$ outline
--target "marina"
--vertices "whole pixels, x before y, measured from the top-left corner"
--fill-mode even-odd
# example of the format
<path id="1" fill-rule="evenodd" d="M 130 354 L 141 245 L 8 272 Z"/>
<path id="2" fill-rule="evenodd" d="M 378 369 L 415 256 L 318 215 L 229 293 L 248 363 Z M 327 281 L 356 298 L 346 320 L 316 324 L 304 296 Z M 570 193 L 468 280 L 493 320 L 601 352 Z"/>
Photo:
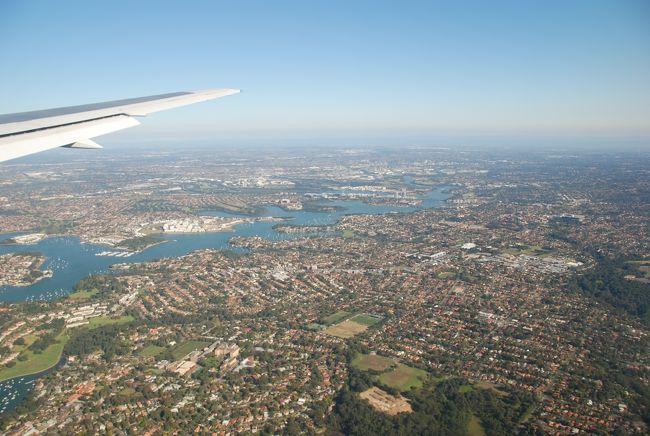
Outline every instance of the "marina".
<path id="1" fill-rule="evenodd" d="M 105 256 L 114 257 L 130 257 L 136 254 L 135 252 L 117 251 L 103 251 L 99 253 L 95 253 L 95 256 L 99 256 L 101 257 Z"/>

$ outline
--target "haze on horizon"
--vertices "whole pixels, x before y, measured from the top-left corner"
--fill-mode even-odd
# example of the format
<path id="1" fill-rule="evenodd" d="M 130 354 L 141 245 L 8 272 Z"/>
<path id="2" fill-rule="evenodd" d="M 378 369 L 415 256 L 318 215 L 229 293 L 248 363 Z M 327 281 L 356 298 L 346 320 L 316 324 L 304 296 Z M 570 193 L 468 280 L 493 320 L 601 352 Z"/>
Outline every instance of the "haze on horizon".
<path id="1" fill-rule="evenodd" d="M 484 142 L 490 138 L 591 138 L 606 139 L 633 138 L 648 145 L 650 128 L 650 4 L 643 0 L 607 1 L 596 0 L 529 2 L 508 1 L 380 2 L 307 2 L 297 1 L 191 2 L 60 2 L 8 0 L 0 4 L 0 54 L 10 65 L 2 69 L 0 114 L 177 91 L 217 87 L 241 87 L 242 94 L 226 100 L 203 104 L 153 116 L 143 126 L 110 136 L 103 143 L 174 139 L 255 141 L 291 139 L 295 144 L 321 138 L 334 142 L 345 139 L 383 143 L 459 137 Z"/>

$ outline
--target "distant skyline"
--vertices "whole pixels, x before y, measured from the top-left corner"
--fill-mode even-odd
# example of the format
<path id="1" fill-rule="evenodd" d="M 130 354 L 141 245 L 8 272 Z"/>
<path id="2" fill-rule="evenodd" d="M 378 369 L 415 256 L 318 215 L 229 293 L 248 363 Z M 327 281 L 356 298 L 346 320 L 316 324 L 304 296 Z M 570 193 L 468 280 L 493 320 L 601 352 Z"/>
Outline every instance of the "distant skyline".
<path id="1" fill-rule="evenodd" d="M 0 2 L 1 114 L 193 89 L 231 87 L 243 89 L 240 95 L 154 115 L 141 126 L 108 136 L 104 143 L 168 140 L 235 141 L 362 141 L 388 143 L 404 140 L 425 142 L 443 138 L 474 138 L 479 142 L 494 137 L 529 138 L 596 138 L 600 141 L 625 137 L 645 142 L 650 136 L 650 4 L 646 0 L 502 1 L 418 1 L 392 2 L 370 1 L 237 1 L 150 2 L 26 1 L 5 0 Z"/>

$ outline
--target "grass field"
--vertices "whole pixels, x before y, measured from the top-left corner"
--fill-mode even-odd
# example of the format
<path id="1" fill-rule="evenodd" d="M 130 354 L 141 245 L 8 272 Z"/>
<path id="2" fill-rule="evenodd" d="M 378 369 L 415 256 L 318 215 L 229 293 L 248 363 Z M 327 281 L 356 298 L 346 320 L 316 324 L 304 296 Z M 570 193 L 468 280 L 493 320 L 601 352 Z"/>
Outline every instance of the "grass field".
<path id="1" fill-rule="evenodd" d="M 351 321 L 368 326 L 369 326 L 373 325 L 377 323 L 382 319 L 365 314 L 359 314 L 349 319 Z"/>
<path id="2" fill-rule="evenodd" d="M 127 398 L 131 398 L 135 396 L 136 392 L 133 388 L 129 387 L 126 387 L 117 393 L 120 395 Z"/>
<path id="3" fill-rule="evenodd" d="M 352 314 L 349 312 L 343 311 L 339 311 L 335 313 L 324 318 L 323 321 L 326 325 L 331 325 L 336 323 L 350 316 Z"/>
<path id="4" fill-rule="evenodd" d="M 391 359 L 383 356 L 373 355 L 359 354 L 352 360 L 352 365 L 357 368 L 364 371 L 371 370 L 382 372 L 387 370 L 396 363 Z"/>
<path id="5" fill-rule="evenodd" d="M 369 327 L 367 326 L 350 320 L 346 320 L 338 324 L 328 327 L 324 332 L 329 335 L 345 339 L 347 339 L 365 331 Z"/>
<path id="6" fill-rule="evenodd" d="M 489 382 L 483 381 L 478 381 L 474 383 L 475 387 L 483 389 L 490 389 L 496 394 L 500 396 L 508 396 L 508 393 L 502 390 L 498 389 L 497 385 Z"/>
<path id="7" fill-rule="evenodd" d="M 34 342 L 38 339 L 38 335 L 32 334 L 30 334 L 22 337 L 25 341 L 25 345 L 14 345 L 12 352 L 17 352 L 19 353 L 26 349 Z"/>
<path id="8" fill-rule="evenodd" d="M 531 246 L 527 245 L 521 245 L 514 247 L 510 247 L 504 250 L 505 253 L 516 255 L 522 254 L 534 256 L 544 256 L 553 252 L 551 250 L 547 250 L 539 246 L 535 245 Z"/>
<path id="9" fill-rule="evenodd" d="M 160 346 L 153 345 L 149 345 L 144 348 L 138 353 L 141 357 L 153 357 L 161 353 L 165 348 Z"/>
<path id="10" fill-rule="evenodd" d="M 638 272 L 642 274 L 646 279 L 650 279 L 650 260 L 637 260 L 633 261 L 627 261 L 624 263 L 636 266 Z"/>
<path id="11" fill-rule="evenodd" d="M 172 354 L 176 360 L 180 359 L 188 354 L 193 351 L 202 349 L 209 345 L 209 342 L 201 341 L 186 341 L 174 347 Z"/>
<path id="12" fill-rule="evenodd" d="M 480 419 L 476 415 L 472 414 L 468 422 L 467 431 L 470 436 L 485 436 L 486 433 L 482 425 Z"/>
<path id="13" fill-rule="evenodd" d="M 456 277 L 456 273 L 451 271 L 442 271 L 437 274 L 437 278 L 440 279 L 452 279 Z"/>
<path id="14" fill-rule="evenodd" d="M 66 334 L 62 333 L 56 337 L 57 342 L 49 346 L 40 354 L 35 354 L 31 351 L 26 351 L 27 360 L 23 361 L 15 360 L 16 365 L 10 368 L 4 368 L 0 370 L 0 382 L 15 377 L 38 373 L 47 369 L 55 365 L 61 357 L 63 349 L 69 338 Z"/>
<path id="15" fill-rule="evenodd" d="M 345 229 L 344 231 L 343 229 L 342 236 L 345 238 L 354 238 L 356 235 L 354 231 L 349 229 Z"/>
<path id="16" fill-rule="evenodd" d="M 128 315 L 122 316 L 118 318 L 108 317 L 110 316 L 102 316 L 89 319 L 89 324 L 85 326 L 91 328 L 95 328 L 107 325 L 116 324 L 123 324 L 131 321 L 134 319 L 133 316 Z"/>
<path id="17" fill-rule="evenodd" d="M 469 384 L 464 384 L 466 385 L 462 385 L 458 388 L 458 392 L 462 394 L 462 393 L 466 393 L 471 392 L 474 390 L 473 386 Z"/>
<path id="18" fill-rule="evenodd" d="M 427 377 L 426 371 L 414 368 L 401 364 L 399 364 L 396 368 L 391 371 L 383 373 L 379 377 L 380 382 L 386 385 L 402 391 L 407 391 L 414 387 L 421 387 L 424 379 Z"/>
<path id="19" fill-rule="evenodd" d="M 91 290 L 83 291 L 79 291 L 69 294 L 68 297 L 69 299 L 76 300 L 81 300 L 88 299 L 97 294 L 99 292 L 95 289 Z"/>

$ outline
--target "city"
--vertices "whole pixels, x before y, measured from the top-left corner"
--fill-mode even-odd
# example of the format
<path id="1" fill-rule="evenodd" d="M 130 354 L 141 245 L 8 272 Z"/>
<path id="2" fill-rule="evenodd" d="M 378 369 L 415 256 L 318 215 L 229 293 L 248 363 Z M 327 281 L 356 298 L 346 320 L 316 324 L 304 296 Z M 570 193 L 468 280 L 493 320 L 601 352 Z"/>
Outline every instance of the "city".
<path id="1" fill-rule="evenodd" d="M 481 0 L 173 1 L 1 0 L 0 9 L 0 215 L 0 436 L 60 435 L 477 436 L 650 435 L 650 2 L 646 0 Z"/>
<path id="2" fill-rule="evenodd" d="M 360 433 L 360 425 L 379 432 L 391 425 L 417 432 L 418 425 L 437 426 L 455 433 L 644 433 L 648 431 L 650 356 L 648 300 L 648 154 L 642 152 L 559 155 L 557 151 L 476 150 L 412 147 L 399 149 L 274 149 L 255 156 L 232 150 L 211 159 L 193 159 L 190 151 L 158 156 L 136 166 L 123 153 L 109 156 L 110 166 L 79 157 L 59 163 L 12 165 L 2 175 L 0 229 L 11 241 L 4 250 L 38 252 L 38 245 L 57 238 L 77 238 L 82 247 L 99 244 L 96 253 L 113 251 L 135 253 L 167 247 L 166 256 L 141 262 L 134 256 L 104 255 L 111 266 L 72 283 L 61 298 L 27 298 L 31 288 L 8 288 L 11 293 L 22 292 L 23 302 L 4 303 L 0 308 L 0 379 L 9 381 L 45 370 L 23 393 L 28 397 L 2 414 L 3 431 L 10 433 L 101 431 L 153 434 L 177 429 L 182 432 Z M 175 243 L 216 231 L 224 238 L 224 245 L 172 252 Z M 440 418 L 428 412 L 431 400 L 442 396 L 436 407 L 446 407 Z M 44 238 L 19 239 L 22 234 L 44 233 Z M 22 283 L 18 269 L 12 285 Z"/>

